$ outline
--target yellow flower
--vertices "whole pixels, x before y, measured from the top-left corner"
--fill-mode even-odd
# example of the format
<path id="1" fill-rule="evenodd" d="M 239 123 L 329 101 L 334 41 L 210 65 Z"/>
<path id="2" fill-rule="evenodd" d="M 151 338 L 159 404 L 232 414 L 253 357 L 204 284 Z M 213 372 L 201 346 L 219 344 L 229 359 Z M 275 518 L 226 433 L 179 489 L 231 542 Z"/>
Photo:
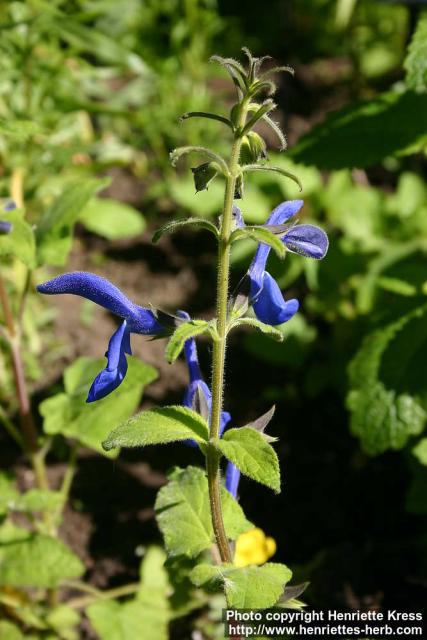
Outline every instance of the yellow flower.
<path id="1" fill-rule="evenodd" d="M 236 542 L 236 547 L 234 559 L 234 565 L 238 567 L 243 567 L 249 565 L 262 565 L 271 557 L 276 553 L 276 543 L 274 539 L 266 536 L 264 532 L 259 528 L 255 528 L 240 535 Z"/>

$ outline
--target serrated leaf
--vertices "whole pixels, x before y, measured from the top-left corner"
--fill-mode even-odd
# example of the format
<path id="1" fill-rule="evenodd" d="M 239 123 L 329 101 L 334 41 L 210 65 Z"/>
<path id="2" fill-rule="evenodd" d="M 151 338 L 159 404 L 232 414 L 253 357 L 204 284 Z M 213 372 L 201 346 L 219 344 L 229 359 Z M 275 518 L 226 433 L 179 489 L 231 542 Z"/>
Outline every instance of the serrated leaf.
<path id="1" fill-rule="evenodd" d="M 229 608 L 256 609 L 262 609 L 272 607 L 277 602 L 284 591 L 285 586 L 292 576 L 292 572 L 287 566 L 276 563 L 268 563 L 262 566 L 252 566 L 237 568 L 232 565 L 228 564 L 217 567 L 205 564 L 197 565 L 190 576 L 196 586 L 207 585 L 211 587 L 223 586 Z"/>
<path id="2" fill-rule="evenodd" d="M 27 535 L 27 539 L 15 541 L 0 545 L 0 585 L 19 587 L 35 587 L 54 588 L 64 579 L 76 578 L 82 575 L 84 568 L 79 558 L 59 539 L 40 534 Z"/>
<path id="3" fill-rule="evenodd" d="M 198 320 L 192 320 L 183 323 L 175 330 L 168 342 L 166 349 L 166 358 L 169 363 L 175 362 L 184 347 L 185 342 L 190 338 L 200 335 L 209 330 L 209 322 Z"/>
<path id="4" fill-rule="evenodd" d="M 271 337 L 279 342 L 283 342 L 284 338 L 284 335 L 281 330 L 270 325 L 263 323 L 257 319 L 249 317 L 244 317 L 246 318 L 241 318 L 233 322 L 233 327 L 245 326 L 249 326 L 256 329 L 262 333 Z"/>
<path id="5" fill-rule="evenodd" d="M 114 240 L 137 235 L 143 232 L 145 228 L 145 221 L 141 213 L 129 205 L 110 198 L 92 198 L 79 215 L 79 221 L 90 231 L 110 240 Z"/>
<path id="6" fill-rule="evenodd" d="M 110 395 L 94 403 L 87 404 L 86 399 L 88 391 L 93 380 L 105 364 L 103 360 L 83 357 L 75 361 L 64 373 L 64 381 L 65 391 L 43 401 L 40 405 L 40 412 L 44 419 L 43 428 L 46 433 L 51 435 L 60 433 L 67 437 L 74 438 L 90 448 L 107 455 L 101 444 L 115 426 L 130 417 L 138 407 L 144 387 L 157 378 L 157 373 L 154 368 L 137 358 L 128 355 L 128 370 L 125 378 L 121 385 Z M 116 456 L 119 452 L 110 452 L 109 456 Z"/>
<path id="7" fill-rule="evenodd" d="M 232 243 L 240 239 L 251 238 L 257 242 L 269 245 L 276 253 L 280 258 L 284 258 L 286 251 L 285 246 L 278 236 L 266 228 L 254 226 L 248 226 L 235 229 L 231 235 L 230 240 Z"/>
<path id="8" fill-rule="evenodd" d="M 165 539 L 165 544 L 169 554 L 173 556 L 182 555 L 193 557 L 210 547 L 214 541 L 214 534 L 211 520 L 207 479 L 204 471 L 199 468 L 190 466 L 185 469 L 176 469 L 170 475 L 168 484 L 160 490 L 157 496 L 155 507 L 158 525 Z M 254 526 L 245 517 L 241 507 L 225 488 L 221 488 L 221 496 L 223 515 L 225 528 L 228 538 L 233 540 Z"/>
<path id="9" fill-rule="evenodd" d="M 164 444 L 176 441 L 191 439 L 201 442 L 206 442 L 209 437 L 209 428 L 207 422 L 193 410 L 182 406 L 168 406 L 142 412 L 132 417 L 114 429 L 103 443 L 103 448 L 107 451 L 113 448 L 122 447 L 135 447 L 158 444 Z"/>
<path id="10" fill-rule="evenodd" d="M 343 109 L 328 116 L 324 122 L 316 126 L 307 134 L 300 139 L 298 143 L 289 153 L 294 161 L 324 169 L 363 168 L 376 164 L 388 156 L 402 152 L 409 147 L 418 144 L 425 137 L 427 129 L 427 95 L 417 94 L 409 91 L 402 94 L 392 92 L 383 94 L 373 100 L 360 103 Z"/>
<path id="11" fill-rule="evenodd" d="M 406 83 L 408 87 L 417 91 L 427 91 L 427 11 L 420 14 L 417 25 L 410 44 L 408 48 L 408 53 L 404 63 L 405 68 L 407 73 L 406 78 Z"/>
<path id="12" fill-rule="evenodd" d="M 10 233 L 0 236 L 0 256 L 7 256 L 16 257 L 22 261 L 28 268 L 32 269 L 35 265 L 35 240 L 33 231 L 30 225 L 24 219 L 22 210 L 16 209 L 9 211 L 2 211 L 0 220 L 12 223 L 12 229 Z"/>
<path id="13" fill-rule="evenodd" d="M 363 342 L 361 347 L 349 367 L 350 389 L 347 399 L 348 406 L 351 411 L 351 431 L 361 439 L 361 443 L 366 452 L 375 455 L 389 449 L 401 449 L 411 436 L 421 433 L 427 421 L 427 401 L 426 384 L 427 378 L 426 361 L 427 341 L 426 304 L 403 316 L 396 321 L 369 334 Z"/>
<path id="14" fill-rule="evenodd" d="M 89 201 L 99 190 L 109 185 L 110 179 L 101 179 L 90 178 L 70 184 L 53 203 L 42 216 L 36 230 L 36 237 L 39 263 L 45 263 L 62 267 L 65 263 L 72 244 L 72 233 L 74 225 L 82 211 Z"/>
<path id="15" fill-rule="evenodd" d="M 250 427 L 242 427 L 235 429 L 230 429 L 225 432 L 221 439 L 215 441 L 215 447 L 245 475 L 263 484 L 272 489 L 276 492 L 280 492 L 280 470 L 278 458 L 276 453 L 272 447 L 260 433 Z"/>
<path id="16" fill-rule="evenodd" d="M 214 224 L 207 220 L 199 218 L 187 218 L 189 219 L 179 220 L 173 221 L 166 224 L 157 230 L 154 234 L 152 238 L 152 243 L 157 243 L 163 235 L 176 232 L 180 230 L 185 227 L 190 225 L 205 229 L 209 231 L 214 234 L 217 239 L 219 235 L 219 233 L 217 228 Z"/>

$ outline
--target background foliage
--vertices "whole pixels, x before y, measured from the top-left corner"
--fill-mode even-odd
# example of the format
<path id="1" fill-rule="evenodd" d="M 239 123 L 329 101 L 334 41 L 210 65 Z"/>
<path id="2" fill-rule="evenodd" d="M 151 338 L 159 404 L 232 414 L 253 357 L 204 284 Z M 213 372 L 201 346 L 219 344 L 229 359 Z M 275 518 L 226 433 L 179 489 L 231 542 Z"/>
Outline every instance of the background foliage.
<path id="1" fill-rule="evenodd" d="M 422 609 L 425 604 L 427 552 L 427 436 L 426 305 L 427 199 L 425 146 L 427 138 L 427 13 L 417 4 L 335 0 L 271 0 L 265 12 L 254 2 L 199 0 L 90 0 L 60 1 L 0 2 L 0 195 L 14 198 L 19 208 L 0 215 L 13 223 L 13 233 L 0 237 L 2 271 L 21 322 L 24 359 L 38 425 L 49 440 L 50 491 L 31 493 L 22 458 L 3 432 L 0 485 L 1 638 L 20 638 L 25 627 L 36 637 L 127 639 L 144 624 L 159 637 L 188 638 L 189 629 L 203 628 L 207 638 L 219 637 L 218 613 L 221 603 L 190 584 L 191 562 L 179 558 L 166 564 L 152 516 L 154 493 L 170 467 L 183 464 L 193 454 L 183 447 L 125 453 L 116 473 L 100 444 L 115 425 L 129 417 L 140 403 L 143 390 L 149 403 L 179 401 L 186 380 L 170 374 L 164 386 L 146 386 L 155 380 L 161 352 L 143 343 L 150 365 L 132 358 L 126 382 L 99 405 L 83 405 L 88 381 L 100 367 L 97 333 L 103 333 L 103 321 L 82 304 L 67 323 L 70 308 L 54 307 L 34 295 L 34 284 L 45 274 L 89 265 L 119 282 L 139 300 L 149 295 L 171 310 L 191 300 L 194 314 L 208 317 L 212 309 L 214 245 L 209 238 L 185 230 L 160 248 L 148 249 L 150 231 L 179 214 L 213 219 L 220 211 L 223 193 L 219 179 L 195 196 L 191 171 L 176 177 L 169 167 L 168 151 L 188 141 L 226 150 L 227 138 L 213 123 L 177 122 L 182 112 L 221 108 L 232 100 L 222 73 L 207 61 L 212 53 L 236 56 L 242 44 L 295 67 L 296 77 L 281 80 L 276 118 L 285 125 L 290 151 L 278 154 L 278 140 L 270 138 L 270 163 L 297 174 L 303 184 L 303 220 L 320 222 L 330 236 L 330 251 L 323 263 L 271 259 L 271 271 L 285 291 L 301 299 L 301 312 L 282 329 L 286 339 L 280 345 L 261 335 L 237 335 L 229 351 L 227 407 L 240 425 L 277 403 L 273 434 L 280 438 L 279 456 L 285 483 L 282 497 L 270 496 L 249 480 L 242 483 L 241 502 L 247 515 L 278 541 L 277 559 L 291 566 L 296 580 L 312 582 L 305 599 L 314 606 L 383 606 Z M 20 587 L 54 588 L 60 580 L 78 580 L 84 571 L 95 588 L 117 587 L 132 578 L 140 585 L 127 600 L 97 601 L 87 606 L 83 628 L 73 607 L 33 610 L 22 599 Z M 262 223 L 278 201 L 298 197 L 297 186 L 270 175 L 256 174 L 247 186 L 241 205 L 249 222 Z M 1 417 L 6 429 L 17 413 L 8 349 L 1 335 L 0 376 Z M 70 505 L 63 513 L 64 493 L 56 472 L 69 456 L 66 442 L 73 444 L 78 463 Z M 249 239 L 233 253 L 233 277 L 236 282 L 246 270 L 253 245 Z M 65 533 L 77 525 L 88 533 L 81 541 Z M 161 491 L 158 501 L 173 499 L 173 482 Z M 92 335 L 93 346 L 80 337 L 83 331 Z M 144 555 L 140 571 L 134 549 Z M 200 585 L 216 577 L 197 575 Z M 33 534 L 16 517 L 29 520 Z M 210 541 L 206 523 L 198 523 Z M 190 247 L 190 264 L 182 261 Z M 164 298 L 154 292 L 164 286 Z"/>

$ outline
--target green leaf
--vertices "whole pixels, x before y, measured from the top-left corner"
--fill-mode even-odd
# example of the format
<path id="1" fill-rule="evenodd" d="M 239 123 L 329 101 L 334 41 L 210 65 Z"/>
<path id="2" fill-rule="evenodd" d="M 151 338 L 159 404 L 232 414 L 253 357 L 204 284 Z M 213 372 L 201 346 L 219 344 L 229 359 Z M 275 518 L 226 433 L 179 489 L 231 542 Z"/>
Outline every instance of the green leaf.
<path id="1" fill-rule="evenodd" d="M 199 468 L 190 466 L 185 469 L 176 469 L 170 474 L 168 484 L 160 490 L 157 496 L 155 507 L 158 525 L 165 539 L 165 544 L 169 554 L 173 556 L 181 555 L 196 556 L 204 550 L 210 547 L 214 541 L 214 534 L 211 521 L 207 479 L 204 471 Z M 225 488 L 221 488 L 221 497 L 225 530 L 229 539 L 235 539 L 242 533 L 254 527 L 246 518 L 240 506 Z"/>
<path id="2" fill-rule="evenodd" d="M 145 222 L 142 214 L 132 207 L 117 200 L 104 198 L 93 198 L 84 208 L 79 217 L 79 221 L 83 223 L 88 230 L 110 240 L 114 240 L 137 235 L 143 232 L 145 228 Z"/>
<path id="3" fill-rule="evenodd" d="M 113 448 L 122 447 L 135 447 L 158 444 L 164 444 L 181 440 L 193 439 L 199 442 L 206 442 L 209 437 L 209 430 L 207 422 L 196 412 L 186 407 L 180 406 L 170 406 L 146 411 L 137 414 L 115 428 L 103 443 L 103 447 L 107 451 Z"/>
<path id="4" fill-rule="evenodd" d="M 235 229 L 231 235 L 230 241 L 233 243 L 238 240 L 246 238 L 251 238 L 257 242 L 269 245 L 281 259 L 285 256 L 286 250 L 284 243 L 281 241 L 279 236 L 265 228 L 256 226 L 246 226 Z"/>
<path id="5" fill-rule="evenodd" d="M 92 197 L 101 189 L 105 188 L 110 182 L 109 178 L 100 179 L 90 178 L 71 183 L 46 211 L 41 218 L 36 230 L 36 237 L 39 263 L 45 263 L 57 266 L 62 266 L 66 263 L 67 257 L 72 245 L 72 234 L 74 225 L 82 211 Z"/>
<path id="6" fill-rule="evenodd" d="M 376 330 L 367 336 L 349 367 L 350 390 L 346 401 L 351 412 L 351 431 L 360 438 L 362 446 L 367 453 L 374 455 L 390 449 L 401 449 L 412 435 L 417 435 L 423 431 L 427 418 L 427 325 L 426 320 L 427 304 L 406 314 L 396 321 Z"/>
<path id="7" fill-rule="evenodd" d="M 35 265 L 35 242 L 33 230 L 29 224 L 25 221 L 22 210 L 14 209 L 15 210 L 1 212 L 1 220 L 12 223 L 12 229 L 10 233 L 0 236 L 0 256 L 9 256 L 16 257 L 22 261 L 28 268 L 32 269 Z"/>
<path id="8" fill-rule="evenodd" d="M 416 457 L 421 464 L 427 466 L 427 437 L 420 440 L 412 450 L 412 454 Z"/>
<path id="9" fill-rule="evenodd" d="M 41 129 L 37 123 L 31 120 L 17 119 L 0 119 L 0 135 L 12 138 L 18 141 L 24 141 L 33 136 L 41 132 Z"/>
<path id="10" fill-rule="evenodd" d="M 402 94 L 386 93 L 373 100 L 353 105 L 328 116 L 324 122 L 316 126 L 306 135 L 302 137 L 298 143 L 290 152 L 292 159 L 307 165 L 314 165 L 321 169 L 364 168 L 378 163 L 386 157 L 402 152 L 408 147 L 418 144 L 425 137 L 427 129 L 427 95 L 408 92 Z"/>
<path id="11" fill-rule="evenodd" d="M 5 515 L 8 511 L 10 507 L 15 501 L 19 499 L 19 494 L 15 487 L 13 478 L 4 472 L 0 472 L 0 516 Z"/>
<path id="12" fill-rule="evenodd" d="M 30 534 L 25 540 L 12 541 L 6 544 L 0 544 L 0 585 L 16 587 L 35 587 L 54 588 L 64 579 L 76 578 L 82 575 L 84 568 L 78 557 L 59 539 L 40 534 Z"/>
<path id="13" fill-rule="evenodd" d="M 52 435 L 60 433 L 67 437 L 74 438 L 86 446 L 105 455 L 105 451 L 101 444 L 115 426 L 130 417 L 139 405 L 140 399 L 145 386 L 157 378 L 157 374 L 154 368 L 137 358 L 128 355 L 128 369 L 126 377 L 120 386 L 111 394 L 99 401 L 87 405 L 86 400 L 87 394 L 94 378 L 104 366 L 104 360 L 83 357 L 75 361 L 64 373 L 64 381 L 65 391 L 43 401 L 40 405 L 40 412 L 44 419 L 43 426 L 45 433 Z M 113 452 L 108 455 L 116 456 L 118 452 Z"/>
<path id="14" fill-rule="evenodd" d="M 185 343 L 188 339 L 204 333 L 209 330 L 209 322 L 198 320 L 192 320 L 182 324 L 176 329 L 168 342 L 166 349 L 166 358 L 169 363 L 173 363 L 181 353 Z"/>
<path id="15" fill-rule="evenodd" d="M 276 604 L 282 594 L 286 585 L 292 577 L 292 572 L 287 566 L 276 563 L 268 563 L 262 566 L 251 566 L 240 568 L 227 564 L 216 567 L 205 564 L 201 564 L 195 567 L 190 576 L 196 586 L 206 585 L 211 588 L 224 587 L 228 608 L 262 609 L 271 607 Z"/>
<path id="16" fill-rule="evenodd" d="M 219 233 L 217 228 L 214 224 L 207 220 L 199 218 L 188 218 L 188 219 L 173 221 L 166 224 L 157 230 L 154 234 L 152 238 L 152 243 L 157 243 L 163 235 L 173 233 L 178 230 L 180 230 L 184 227 L 191 225 L 208 230 L 214 234 L 217 239 L 219 237 Z"/>
<path id="17" fill-rule="evenodd" d="M 279 329 L 267 324 L 262 323 L 262 322 L 255 318 L 245 317 L 233 321 L 232 325 L 233 327 L 248 326 L 252 327 L 258 330 L 262 333 L 267 335 L 273 338 L 279 342 L 283 342 L 284 338 L 283 332 Z"/>
<path id="18" fill-rule="evenodd" d="M 227 430 L 221 438 L 215 441 L 215 447 L 228 459 L 244 474 L 256 481 L 261 483 L 272 489 L 276 492 L 280 492 L 280 469 L 277 455 L 272 447 L 265 439 L 262 434 L 249 427 L 242 427 Z"/>
<path id="19" fill-rule="evenodd" d="M 36 489 L 32 489 L 21 495 L 9 505 L 10 510 L 28 512 L 54 511 L 61 507 L 64 500 L 63 496 L 59 491 L 55 491 Z"/>
<path id="20" fill-rule="evenodd" d="M 80 616 L 78 612 L 64 604 L 62 604 L 50 610 L 46 618 L 46 622 L 52 630 L 56 632 L 58 636 L 62 640 L 77 640 L 78 636 L 77 629 L 75 629 L 80 622 Z"/>
<path id="21" fill-rule="evenodd" d="M 23 640 L 24 637 L 18 627 L 11 623 L 7 621 L 0 621 L 0 638 L 3 640 Z"/>
<path id="22" fill-rule="evenodd" d="M 417 26 L 408 49 L 408 53 L 404 63 L 405 68 L 407 73 L 406 78 L 406 83 L 408 87 L 417 91 L 427 91 L 427 12 L 422 12 L 418 20 Z"/>
<path id="23" fill-rule="evenodd" d="M 87 608 L 86 612 L 93 627 L 101 640 L 132 640 L 138 638 L 150 640 L 168 640 L 168 610 L 159 606 L 159 601 L 152 601 L 150 606 L 146 606 L 145 602 L 135 599 L 122 604 L 113 600 L 95 602 Z"/>

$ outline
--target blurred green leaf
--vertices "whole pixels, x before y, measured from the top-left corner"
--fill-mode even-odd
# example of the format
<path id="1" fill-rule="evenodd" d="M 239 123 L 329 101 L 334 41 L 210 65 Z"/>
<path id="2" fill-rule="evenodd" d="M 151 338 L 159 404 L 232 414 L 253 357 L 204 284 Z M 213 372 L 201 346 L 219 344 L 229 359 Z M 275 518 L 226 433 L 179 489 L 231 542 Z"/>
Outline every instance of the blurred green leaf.
<path id="1" fill-rule="evenodd" d="M 427 437 L 425 437 L 418 441 L 418 442 L 412 450 L 413 454 L 421 464 L 427 466 Z"/>
<path id="2" fill-rule="evenodd" d="M 11 211 L 5 211 L 1 213 L 1 220 L 12 223 L 12 229 L 10 233 L 0 236 L 0 256 L 18 257 L 29 269 L 35 267 L 35 243 L 33 231 L 31 227 L 25 220 L 23 215 L 23 211 L 15 209 Z"/>
<path id="3" fill-rule="evenodd" d="M 3 640 L 23 640 L 24 637 L 18 627 L 8 621 L 4 620 L 5 621 L 0 621 L 0 637 Z"/>
<path id="4" fill-rule="evenodd" d="M 132 207 L 119 201 L 108 198 L 93 198 L 85 207 L 79 216 L 79 221 L 90 231 L 110 240 L 119 239 L 137 235 L 143 232 L 145 228 L 145 222 L 142 214 Z"/>
<path id="5" fill-rule="evenodd" d="M 427 417 L 427 324 L 426 320 L 427 306 L 424 305 L 404 315 L 396 321 L 369 334 L 364 340 L 361 347 L 349 367 L 350 390 L 346 401 L 351 412 L 351 431 L 360 438 L 362 446 L 366 452 L 373 455 L 381 453 L 389 449 L 401 449 L 411 436 L 421 433 L 424 428 Z"/>
<path id="6" fill-rule="evenodd" d="M 59 539 L 40 534 L 28 534 L 25 540 L 12 541 L 6 544 L 0 544 L 0 585 L 19 587 L 35 587 L 54 588 L 64 579 L 79 577 L 84 572 L 84 568 L 78 557 L 63 543 Z"/>
<path id="7" fill-rule="evenodd" d="M 114 392 L 101 400 L 87 405 L 86 400 L 87 394 L 92 381 L 105 364 L 102 360 L 83 357 L 75 361 L 64 373 L 64 381 L 65 391 L 43 401 L 40 405 L 40 412 L 44 419 L 43 426 L 45 433 L 50 434 L 60 433 L 64 436 L 74 438 L 89 448 L 107 455 L 101 444 L 116 425 L 125 420 L 135 411 L 139 403 L 144 387 L 157 377 L 155 369 L 136 358 L 128 356 L 128 370 L 124 381 Z M 114 457 L 119 453 L 113 451 L 109 455 Z"/>
<path id="8" fill-rule="evenodd" d="M 92 197 L 101 189 L 106 187 L 109 183 L 109 179 L 87 178 L 70 184 L 53 203 L 42 216 L 36 230 L 36 237 L 39 263 L 60 266 L 65 264 L 72 245 L 72 234 L 74 225 L 82 211 Z"/>
<path id="9" fill-rule="evenodd" d="M 166 547 L 170 556 L 185 555 L 193 557 L 210 547 L 214 541 L 214 534 L 210 515 L 208 486 L 205 472 L 199 468 L 190 466 L 185 469 L 175 469 L 169 476 L 169 483 L 159 491 L 155 505 L 157 521 L 165 540 Z M 221 494 L 224 523 L 228 539 L 233 539 L 254 526 L 245 517 L 241 508 L 237 502 L 225 489 L 221 487 Z"/>
<path id="10" fill-rule="evenodd" d="M 36 122 L 29 120 L 24 120 L 10 119 L 8 120 L 0 119 L 0 135 L 6 136 L 16 140 L 23 141 L 36 134 L 42 130 Z"/>
<path id="11" fill-rule="evenodd" d="M 425 10 L 419 17 L 416 29 L 413 35 L 404 64 L 407 73 L 406 78 L 406 82 L 409 88 L 419 92 L 423 92 L 427 91 L 427 13 Z"/>
<path id="12" fill-rule="evenodd" d="M 408 92 L 401 94 L 391 92 L 382 94 L 378 98 L 347 107 L 328 116 L 324 122 L 316 126 L 307 134 L 301 138 L 295 147 L 289 153 L 294 161 L 324 169 L 365 168 L 378 163 L 386 157 L 403 152 L 409 147 L 421 142 L 425 138 L 427 129 L 427 95 Z"/>

